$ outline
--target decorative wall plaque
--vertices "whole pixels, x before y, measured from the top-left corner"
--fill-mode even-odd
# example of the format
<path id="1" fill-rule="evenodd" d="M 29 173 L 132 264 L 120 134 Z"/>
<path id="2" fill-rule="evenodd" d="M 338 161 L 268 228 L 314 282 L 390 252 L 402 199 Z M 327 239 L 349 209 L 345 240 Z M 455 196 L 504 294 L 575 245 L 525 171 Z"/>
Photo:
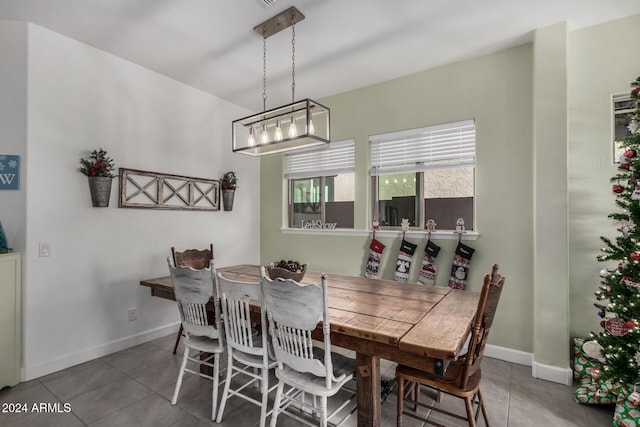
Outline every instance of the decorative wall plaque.
<path id="1" fill-rule="evenodd" d="M 16 155 L 0 155 L 0 189 L 19 189 L 20 171 L 20 156 Z"/>
<path id="2" fill-rule="evenodd" d="M 124 208 L 170 209 L 177 210 L 220 210 L 220 180 L 199 178 L 129 169 L 119 168 L 119 207 Z"/>

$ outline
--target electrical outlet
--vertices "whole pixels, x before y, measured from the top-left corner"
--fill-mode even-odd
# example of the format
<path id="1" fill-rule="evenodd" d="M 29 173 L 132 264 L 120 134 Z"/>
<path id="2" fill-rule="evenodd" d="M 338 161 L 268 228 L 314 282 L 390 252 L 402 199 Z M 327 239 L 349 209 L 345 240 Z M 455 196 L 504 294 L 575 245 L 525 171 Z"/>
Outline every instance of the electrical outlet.
<path id="1" fill-rule="evenodd" d="M 138 312 L 137 308 L 130 308 L 128 311 L 128 320 L 129 322 L 134 321 L 138 319 Z"/>
<path id="2" fill-rule="evenodd" d="M 43 242 L 39 243 L 39 257 L 50 257 L 51 255 L 51 250 L 50 243 L 48 242 Z"/>

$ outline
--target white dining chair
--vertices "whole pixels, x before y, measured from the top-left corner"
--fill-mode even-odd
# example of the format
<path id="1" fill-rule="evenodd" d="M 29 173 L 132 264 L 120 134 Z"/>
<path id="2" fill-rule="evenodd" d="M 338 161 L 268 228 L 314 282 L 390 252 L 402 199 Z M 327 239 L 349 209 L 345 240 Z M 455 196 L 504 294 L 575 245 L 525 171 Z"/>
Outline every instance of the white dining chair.
<path id="1" fill-rule="evenodd" d="M 201 250 L 195 249 L 189 249 L 182 251 L 176 251 L 175 247 L 171 247 L 171 250 L 174 266 L 185 267 L 192 267 L 196 269 L 207 268 L 214 256 L 213 244 L 210 244 L 210 248 Z M 181 325 L 177 334 L 173 350 L 173 354 L 176 354 L 180 340 L 183 335 L 183 327 Z"/>
<path id="2" fill-rule="evenodd" d="M 327 406 L 328 397 L 336 396 L 353 377 L 355 370 L 355 363 L 353 359 L 331 352 L 330 323 L 328 308 L 327 276 L 322 275 L 321 285 L 299 283 L 290 279 L 271 279 L 265 275 L 265 270 L 262 266 L 261 271 L 262 289 L 272 343 L 277 364 L 275 372 L 278 382 L 271 420 L 271 427 L 275 427 L 278 417 L 281 413 L 293 418 L 305 425 L 326 427 L 329 420 L 340 414 L 344 415 L 335 425 L 341 424 L 355 409 L 355 393 L 351 392 L 329 413 Z M 324 349 L 314 346 L 312 334 L 322 321 L 322 342 Z M 305 409 L 320 418 L 310 419 L 301 411 L 293 411 L 296 407 Z M 313 396 L 312 402 L 308 403 L 305 398 L 306 394 Z"/>
<path id="3" fill-rule="evenodd" d="M 228 353 L 227 360 L 227 374 L 216 422 L 221 423 L 227 400 L 234 396 L 241 398 L 260 407 L 260 427 L 265 427 L 266 419 L 271 413 L 268 409 L 268 395 L 276 386 L 269 388 L 269 370 L 275 368 L 276 363 L 269 350 L 267 325 L 265 311 L 260 309 L 260 335 L 254 336 L 251 317 L 251 302 L 261 304 L 262 295 L 260 282 L 243 282 L 230 280 L 217 273 L 217 282 L 221 305 Z M 260 385 L 261 400 L 257 400 L 250 392 L 252 385 Z M 243 382 L 238 381 L 241 379 L 248 380 Z M 235 378 L 234 385 L 231 381 Z"/>
<path id="4" fill-rule="evenodd" d="M 207 268 L 197 269 L 190 267 L 175 267 L 172 257 L 168 257 L 168 262 L 176 299 L 181 319 L 185 337 L 184 342 L 184 353 L 172 399 L 171 404 L 176 405 L 183 378 L 185 372 L 197 375 L 212 380 L 213 384 L 212 399 L 212 415 L 210 419 L 214 420 L 216 415 L 219 379 L 219 362 L 220 354 L 224 352 L 223 332 L 221 331 L 220 308 L 215 285 L 215 274 L 214 263 L 212 259 Z M 197 369 L 192 369 L 186 366 L 190 362 L 199 366 L 204 365 L 210 367 L 213 372 L 211 376 Z M 214 322 L 209 321 L 207 309 L 211 296 L 214 296 Z M 203 360 L 200 357 L 204 354 L 211 354 Z M 193 349 L 197 354 L 189 354 Z"/>

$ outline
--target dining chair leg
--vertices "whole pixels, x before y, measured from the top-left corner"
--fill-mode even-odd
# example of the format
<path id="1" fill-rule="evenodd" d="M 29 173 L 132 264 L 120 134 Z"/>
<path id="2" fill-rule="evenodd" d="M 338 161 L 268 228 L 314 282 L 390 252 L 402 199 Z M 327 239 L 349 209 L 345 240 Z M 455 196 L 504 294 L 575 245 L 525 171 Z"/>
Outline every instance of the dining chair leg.
<path id="1" fill-rule="evenodd" d="M 178 345 L 183 333 L 183 327 L 181 323 L 176 339 L 173 351 L 174 356 L 175 355 L 177 350 Z"/>
<path id="2" fill-rule="evenodd" d="M 476 427 L 476 425 L 472 402 L 472 397 L 465 397 L 464 399 L 468 420 L 469 426 L 472 427 Z"/>
<path id="3" fill-rule="evenodd" d="M 480 386 L 478 389 L 478 395 L 479 403 L 485 422 L 486 427 L 490 427 L 490 425 L 487 411 L 484 402 Z"/>
<path id="4" fill-rule="evenodd" d="M 261 389 L 262 397 L 261 404 L 260 427 L 265 427 L 266 423 L 266 418 L 268 402 L 268 378 L 269 374 L 268 369 L 263 368 L 261 371 L 262 376 L 261 385 Z"/>
<path id="5" fill-rule="evenodd" d="M 180 369 L 174 392 L 171 403 L 172 405 L 176 404 L 183 377 L 187 362 L 188 357 L 189 347 L 185 346 L 183 358 Z"/>
<path id="6" fill-rule="evenodd" d="M 397 427 L 402 427 L 402 419 L 404 400 L 404 382 L 405 382 L 403 378 L 398 378 L 397 401 Z"/>
<path id="7" fill-rule="evenodd" d="M 272 416 L 271 420 L 270 427 L 276 427 L 276 424 L 280 409 L 284 384 L 282 381 L 279 381 L 276 393 L 274 400 Z"/>
<path id="8" fill-rule="evenodd" d="M 216 420 L 216 424 L 221 422 L 228 397 L 231 380 L 232 373 L 233 357 L 230 351 L 227 360 L 227 372 L 221 401 Z"/>
<path id="9" fill-rule="evenodd" d="M 216 419 L 218 391 L 219 381 L 219 362 L 220 354 L 216 353 L 214 356 L 213 379 L 212 403 L 212 413 L 211 417 L 212 421 Z"/>
<path id="10" fill-rule="evenodd" d="M 412 382 L 412 397 L 414 402 L 413 409 L 414 412 L 417 412 L 418 408 L 418 403 L 420 391 L 420 384 L 416 382 Z"/>
<path id="11" fill-rule="evenodd" d="M 327 404 L 327 397 L 325 396 L 321 396 L 320 399 L 320 403 L 319 407 L 320 411 L 320 426 L 323 427 L 327 427 L 327 417 L 328 413 Z"/>

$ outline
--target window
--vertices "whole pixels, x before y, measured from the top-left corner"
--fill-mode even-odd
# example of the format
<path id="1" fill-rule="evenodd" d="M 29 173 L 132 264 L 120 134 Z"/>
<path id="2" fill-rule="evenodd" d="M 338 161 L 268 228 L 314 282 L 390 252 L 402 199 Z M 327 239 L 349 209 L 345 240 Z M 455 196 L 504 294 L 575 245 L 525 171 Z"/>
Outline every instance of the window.
<path id="1" fill-rule="evenodd" d="M 434 219 L 438 229 L 454 230 L 457 218 L 463 218 L 467 229 L 474 230 L 475 160 L 475 120 L 464 121 L 384 134 L 370 136 L 370 174 L 372 178 L 373 202 L 372 213 L 382 227 L 399 227 L 403 218 L 409 219 L 411 227 L 424 230 L 427 219 Z"/>
<path id="2" fill-rule="evenodd" d="M 624 94 L 622 95 L 614 95 L 612 99 L 613 115 L 613 162 L 615 163 L 619 162 L 620 156 L 624 154 L 625 148 L 621 142 L 627 137 L 631 135 L 631 131 L 629 129 L 630 120 L 629 115 L 634 112 L 639 102 L 633 99 L 629 94 Z"/>
<path id="3" fill-rule="evenodd" d="M 354 228 L 354 198 L 355 194 L 354 157 L 355 140 L 347 140 L 338 142 L 332 142 L 325 148 L 307 150 L 286 155 L 285 177 L 288 181 L 289 195 L 288 226 L 292 228 L 316 228 L 321 224 L 328 228 L 349 228 Z"/>

